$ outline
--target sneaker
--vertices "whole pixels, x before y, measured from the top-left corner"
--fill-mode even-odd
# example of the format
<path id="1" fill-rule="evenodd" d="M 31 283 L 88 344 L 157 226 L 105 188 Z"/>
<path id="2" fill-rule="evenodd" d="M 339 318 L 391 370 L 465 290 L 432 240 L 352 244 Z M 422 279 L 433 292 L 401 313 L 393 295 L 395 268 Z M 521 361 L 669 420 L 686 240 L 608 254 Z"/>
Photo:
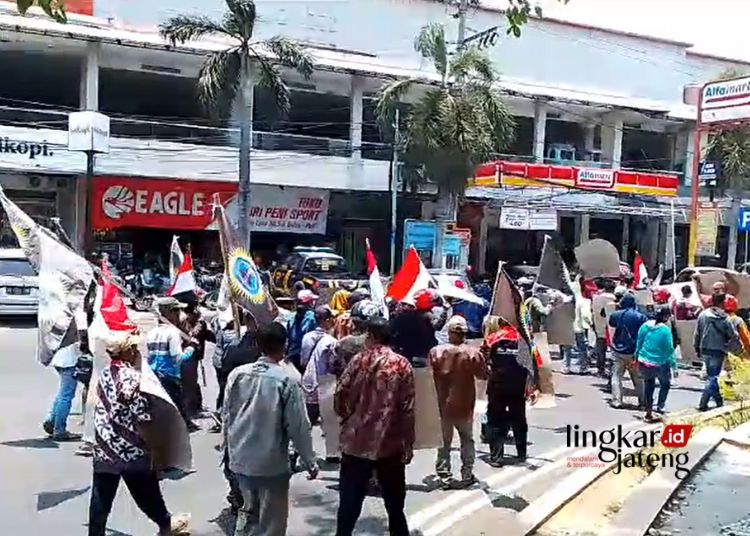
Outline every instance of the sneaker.
<path id="1" fill-rule="evenodd" d="M 52 436 L 54 432 L 54 426 L 52 421 L 47 420 L 42 423 L 42 427 L 44 431 L 47 435 Z"/>
<path id="2" fill-rule="evenodd" d="M 479 482 L 477 478 L 474 474 L 468 474 L 470 475 L 463 476 L 462 479 L 454 484 L 460 489 L 464 489 L 469 487 Z"/>
<path id="3" fill-rule="evenodd" d="M 83 438 L 81 434 L 72 433 L 67 431 L 62 433 L 53 435 L 52 438 L 54 441 L 61 442 L 68 442 L 79 441 Z"/>

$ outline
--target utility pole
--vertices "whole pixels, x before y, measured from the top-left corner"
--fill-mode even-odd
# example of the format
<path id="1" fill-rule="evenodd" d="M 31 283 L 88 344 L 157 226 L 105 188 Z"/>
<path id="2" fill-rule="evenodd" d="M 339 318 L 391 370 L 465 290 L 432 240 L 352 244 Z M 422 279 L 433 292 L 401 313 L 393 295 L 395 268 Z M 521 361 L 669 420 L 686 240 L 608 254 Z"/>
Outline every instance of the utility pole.
<path id="1" fill-rule="evenodd" d="M 241 50 L 241 71 L 240 94 L 241 98 L 239 114 L 240 122 L 239 172 L 237 204 L 238 208 L 238 218 L 237 225 L 241 243 L 250 253 L 250 240 L 249 215 L 251 199 L 251 182 L 250 178 L 251 172 L 251 158 L 253 134 L 253 98 L 254 88 L 252 67 L 246 50 Z"/>
<path id="2" fill-rule="evenodd" d="M 395 273 L 396 259 L 395 260 L 397 228 L 397 202 L 398 188 L 399 166 L 399 156 L 398 149 L 400 141 L 400 110 L 396 106 L 395 113 L 394 135 L 390 190 L 391 188 L 391 211 L 390 246 L 390 273 L 392 277 Z"/>
<path id="3" fill-rule="evenodd" d="M 446 223 L 444 218 L 438 218 L 435 246 L 435 251 L 432 264 L 434 268 L 445 269 L 446 267 L 444 252 L 443 253 L 445 239 Z M 456 53 L 460 53 L 465 46 L 466 20 L 466 16 L 468 9 L 468 0 L 459 0 L 458 13 L 458 30 L 456 46 Z M 454 220 L 457 210 L 457 199 L 453 193 L 449 194 L 447 210 L 448 214 L 448 219 Z M 441 207 L 441 211 L 447 207 Z M 438 194 L 442 197 L 442 193 Z"/>

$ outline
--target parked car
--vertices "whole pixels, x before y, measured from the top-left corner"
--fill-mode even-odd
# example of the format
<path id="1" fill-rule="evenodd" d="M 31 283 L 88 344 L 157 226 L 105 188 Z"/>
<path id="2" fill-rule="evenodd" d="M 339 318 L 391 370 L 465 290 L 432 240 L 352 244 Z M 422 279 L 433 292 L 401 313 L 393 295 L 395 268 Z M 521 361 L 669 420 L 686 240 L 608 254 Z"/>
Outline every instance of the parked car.
<path id="1" fill-rule="evenodd" d="M 274 271 L 272 277 L 272 285 L 276 295 L 282 297 L 293 298 L 297 290 L 305 288 L 321 295 L 321 301 L 327 300 L 336 288 L 347 288 L 351 289 L 365 285 L 368 281 L 358 279 L 353 276 L 345 259 L 334 252 L 331 248 L 309 247 L 296 247 L 293 251 Z"/>
<path id="2" fill-rule="evenodd" d="M 22 249 L 0 249 L 0 316 L 35 315 L 38 309 L 38 277 Z"/>

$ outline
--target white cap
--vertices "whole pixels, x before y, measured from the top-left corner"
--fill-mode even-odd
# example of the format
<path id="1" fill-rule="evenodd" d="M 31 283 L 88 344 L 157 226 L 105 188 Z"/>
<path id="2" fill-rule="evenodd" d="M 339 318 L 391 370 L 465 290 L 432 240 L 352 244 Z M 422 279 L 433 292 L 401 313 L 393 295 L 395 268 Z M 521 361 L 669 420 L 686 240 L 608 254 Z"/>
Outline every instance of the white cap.
<path id="1" fill-rule="evenodd" d="M 298 302 L 305 303 L 310 303 L 315 301 L 318 299 L 318 295 L 314 294 L 311 290 L 307 289 L 303 289 L 305 290 L 300 290 L 297 294 L 296 299 Z"/>
<path id="2" fill-rule="evenodd" d="M 468 332 L 468 325 L 464 317 L 459 315 L 455 315 L 450 318 L 446 324 L 447 331 L 452 332 L 459 332 L 464 333 Z"/>

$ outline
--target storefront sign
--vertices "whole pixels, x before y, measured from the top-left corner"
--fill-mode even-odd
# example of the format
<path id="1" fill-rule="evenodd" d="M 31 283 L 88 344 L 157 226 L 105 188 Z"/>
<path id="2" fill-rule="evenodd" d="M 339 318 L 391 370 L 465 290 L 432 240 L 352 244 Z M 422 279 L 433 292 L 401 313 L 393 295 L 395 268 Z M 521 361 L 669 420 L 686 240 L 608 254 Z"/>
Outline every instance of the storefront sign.
<path id="1" fill-rule="evenodd" d="M 558 220 L 556 211 L 551 209 L 529 209 L 521 208 L 503 207 L 501 211 L 500 220 L 500 229 L 523 230 L 557 230 L 557 224 Z"/>
<path id="2" fill-rule="evenodd" d="M 703 256 L 714 256 L 716 252 L 717 234 L 719 222 L 719 210 L 715 208 L 700 208 L 697 222 L 696 245 L 696 255 Z"/>
<path id="3" fill-rule="evenodd" d="M 186 230 L 208 229 L 212 226 L 212 205 L 216 196 L 227 209 L 230 219 L 237 221 L 236 197 L 237 183 L 156 179 L 122 178 L 96 178 L 92 192 L 92 223 L 96 230 L 126 227 L 141 227 Z M 324 190 L 297 188 L 284 188 L 262 185 L 253 185 L 251 192 L 250 227 L 253 231 L 325 234 L 328 209 L 329 192 Z"/>
<path id="4" fill-rule="evenodd" d="M 500 229 L 523 230 L 528 230 L 529 226 L 530 213 L 528 209 L 510 208 L 503 207 L 500 214 L 500 221 L 499 225 Z"/>
<path id="5" fill-rule="evenodd" d="M 404 248 L 405 252 L 411 245 L 418 251 L 432 251 L 435 247 L 437 232 L 437 224 L 433 221 L 404 220 Z"/>
<path id="6" fill-rule="evenodd" d="M 715 123 L 746 120 L 750 118 L 750 77 L 745 77 L 711 83 L 704 86 L 699 108 L 700 122 L 705 123 Z"/>
<path id="7" fill-rule="evenodd" d="M 738 225 L 738 230 L 746 232 L 750 231 L 750 207 L 742 207 L 739 212 Z"/>
<path id="8" fill-rule="evenodd" d="M 615 179 L 614 170 L 608 170 L 581 168 L 578 172 L 576 179 L 576 186 L 583 188 L 600 189 L 611 189 L 614 185 Z"/>

